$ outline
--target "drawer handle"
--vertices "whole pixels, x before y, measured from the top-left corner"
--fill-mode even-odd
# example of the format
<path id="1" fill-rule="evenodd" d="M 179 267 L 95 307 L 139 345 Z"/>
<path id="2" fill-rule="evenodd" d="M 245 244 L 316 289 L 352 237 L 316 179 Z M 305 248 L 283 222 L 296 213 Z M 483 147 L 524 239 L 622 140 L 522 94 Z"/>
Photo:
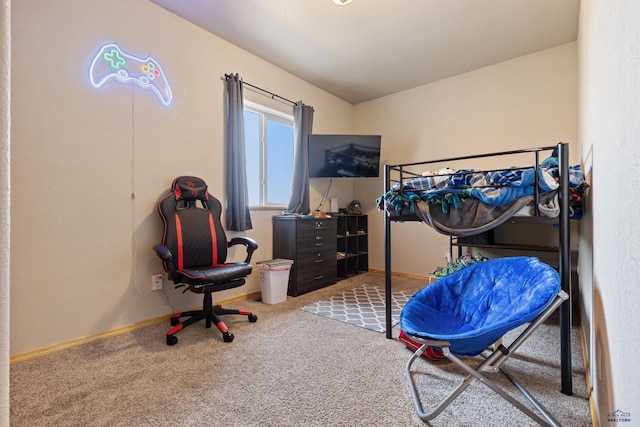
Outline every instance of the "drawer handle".
<path id="1" fill-rule="evenodd" d="M 314 280 L 318 280 L 323 278 L 324 276 L 322 275 L 318 275 L 320 276 L 316 276 L 315 275 Z"/>
<path id="2" fill-rule="evenodd" d="M 322 240 L 323 237 L 321 236 L 315 236 L 315 239 L 318 240 Z"/>
<path id="3" fill-rule="evenodd" d="M 315 243 L 314 246 L 319 247 L 319 246 L 323 246 L 323 243 Z"/>
<path id="4" fill-rule="evenodd" d="M 321 263 L 325 260 L 321 259 L 318 259 L 313 262 L 317 263 Z"/>

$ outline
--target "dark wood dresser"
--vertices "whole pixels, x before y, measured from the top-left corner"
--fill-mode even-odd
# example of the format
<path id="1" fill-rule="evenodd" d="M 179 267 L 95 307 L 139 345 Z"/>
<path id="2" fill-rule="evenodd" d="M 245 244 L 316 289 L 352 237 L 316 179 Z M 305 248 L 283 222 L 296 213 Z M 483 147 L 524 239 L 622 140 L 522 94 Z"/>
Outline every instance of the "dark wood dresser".
<path id="1" fill-rule="evenodd" d="M 288 295 L 296 296 L 334 284 L 337 280 L 337 264 L 336 260 L 337 246 L 337 222 L 335 218 L 312 218 L 292 216 L 274 216 L 273 221 L 273 258 L 292 259 L 294 263 L 290 271 L 288 287 Z"/>

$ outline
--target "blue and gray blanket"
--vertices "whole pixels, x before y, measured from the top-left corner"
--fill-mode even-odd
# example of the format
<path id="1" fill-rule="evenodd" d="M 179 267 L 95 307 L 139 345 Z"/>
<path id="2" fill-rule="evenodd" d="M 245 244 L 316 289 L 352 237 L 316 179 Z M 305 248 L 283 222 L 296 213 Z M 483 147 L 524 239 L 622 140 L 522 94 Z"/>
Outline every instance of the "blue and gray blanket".
<path id="1" fill-rule="evenodd" d="M 471 169 L 449 170 L 442 170 L 435 173 L 425 172 L 423 176 L 406 180 L 393 186 L 391 190 L 377 200 L 379 210 L 385 210 L 391 217 L 409 214 L 416 215 L 442 233 L 454 235 L 471 235 L 493 228 L 514 215 L 523 211 L 534 203 L 536 179 L 534 167 L 525 168 L 516 167 L 507 169 L 492 171 L 475 171 Z M 558 191 L 558 164 L 551 162 L 543 163 L 538 169 L 538 184 L 539 196 L 538 211 L 542 216 L 555 217 L 559 214 Z M 572 166 L 570 170 L 569 182 L 571 191 L 570 216 L 576 219 L 581 217 L 581 195 L 587 186 L 580 166 Z"/>

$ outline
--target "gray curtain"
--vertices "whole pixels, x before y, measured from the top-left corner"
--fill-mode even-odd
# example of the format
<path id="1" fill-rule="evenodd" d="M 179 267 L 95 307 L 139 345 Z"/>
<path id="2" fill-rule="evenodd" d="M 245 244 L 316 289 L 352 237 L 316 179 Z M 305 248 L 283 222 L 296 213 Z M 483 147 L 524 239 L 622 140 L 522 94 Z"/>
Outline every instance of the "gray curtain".
<path id="1" fill-rule="evenodd" d="M 226 74 L 225 79 L 225 108 L 226 112 L 225 133 L 225 155 L 226 159 L 225 166 L 225 209 L 226 229 L 232 231 L 243 231 L 252 229 L 248 200 L 248 193 L 246 173 L 246 162 L 243 115 L 243 97 L 242 82 L 238 74 L 232 75 Z"/>
<path id="2" fill-rule="evenodd" d="M 290 200 L 287 208 L 284 212 L 292 214 L 310 214 L 309 189 L 308 164 L 308 137 L 312 132 L 313 115 L 314 109 L 310 106 L 306 106 L 300 101 L 293 107 L 294 125 L 294 165 Z"/>

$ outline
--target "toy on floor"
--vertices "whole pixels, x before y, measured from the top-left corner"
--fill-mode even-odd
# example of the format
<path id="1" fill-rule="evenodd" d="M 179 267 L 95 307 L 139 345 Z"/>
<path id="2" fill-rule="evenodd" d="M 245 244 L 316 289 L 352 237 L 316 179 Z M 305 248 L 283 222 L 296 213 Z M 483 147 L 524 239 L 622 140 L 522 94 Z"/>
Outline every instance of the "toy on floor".
<path id="1" fill-rule="evenodd" d="M 449 262 L 447 267 L 439 267 L 431 273 L 430 279 L 437 279 L 453 273 L 471 265 L 486 261 L 489 259 L 480 254 L 473 256 L 471 254 L 467 254 L 453 262 Z"/>
<path id="2" fill-rule="evenodd" d="M 441 360 L 446 359 L 441 349 L 437 347 L 430 346 L 422 353 L 422 357 L 429 360 Z M 421 345 L 421 344 L 409 338 L 402 329 L 399 334 L 398 340 L 403 343 L 404 343 L 407 348 L 413 352 L 415 352 Z"/>

